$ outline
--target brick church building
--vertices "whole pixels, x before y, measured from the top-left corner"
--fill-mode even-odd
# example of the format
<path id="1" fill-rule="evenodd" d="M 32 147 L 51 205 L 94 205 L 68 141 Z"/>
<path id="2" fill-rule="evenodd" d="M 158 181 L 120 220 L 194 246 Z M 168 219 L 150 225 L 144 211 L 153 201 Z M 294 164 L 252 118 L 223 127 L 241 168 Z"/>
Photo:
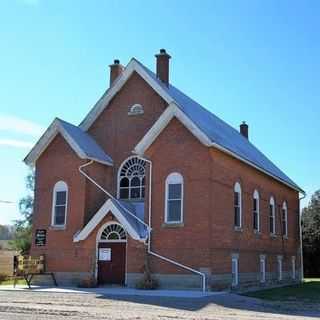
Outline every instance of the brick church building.
<path id="1" fill-rule="evenodd" d="M 163 48 L 156 56 L 156 74 L 134 58 L 124 67 L 117 59 L 110 67 L 110 86 L 78 126 L 56 118 L 26 157 L 24 162 L 35 167 L 35 204 L 31 255 L 45 254 L 46 270 L 54 272 L 58 282 L 78 284 L 86 279 L 94 279 L 100 284 L 119 284 L 133 287 L 141 280 L 146 269 L 146 260 L 153 278 L 157 280 L 161 287 L 182 288 L 190 287 L 207 289 L 282 284 L 301 279 L 301 262 L 299 196 L 304 191 L 278 168 L 250 142 L 247 123 L 241 123 L 239 132 L 200 105 L 169 82 L 169 54 Z"/>

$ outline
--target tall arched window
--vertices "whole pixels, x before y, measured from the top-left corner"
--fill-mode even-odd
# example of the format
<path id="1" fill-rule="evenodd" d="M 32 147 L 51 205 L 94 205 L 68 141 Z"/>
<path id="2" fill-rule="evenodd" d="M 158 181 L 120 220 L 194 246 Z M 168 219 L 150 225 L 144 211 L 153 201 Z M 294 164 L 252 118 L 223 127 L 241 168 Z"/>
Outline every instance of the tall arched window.
<path id="1" fill-rule="evenodd" d="M 259 198 L 259 194 L 257 190 L 255 190 L 253 194 L 253 229 L 258 232 L 260 231 L 260 207 Z"/>
<path id="2" fill-rule="evenodd" d="M 58 181 L 55 185 L 53 189 L 53 198 L 52 219 L 52 225 L 57 227 L 61 227 L 65 226 L 66 222 L 67 207 L 68 197 L 68 188 L 67 184 L 63 181 Z"/>
<path id="3" fill-rule="evenodd" d="M 269 207 L 269 226 L 270 234 L 274 235 L 276 231 L 275 230 L 276 226 L 275 211 L 275 201 L 273 197 L 270 198 Z"/>
<path id="4" fill-rule="evenodd" d="M 286 237 L 288 236 L 288 223 L 287 219 L 288 221 L 287 209 L 287 205 L 286 201 L 284 201 L 282 207 L 282 235 Z"/>
<path id="5" fill-rule="evenodd" d="M 133 156 L 126 160 L 121 166 L 119 170 L 118 177 L 118 197 L 121 199 L 144 199 L 145 191 L 145 161 L 137 157 Z"/>
<path id="6" fill-rule="evenodd" d="M 179 173 L 172 173 L 167 176 L 166 180 L 165 201 L 165 223 L 183 223 L 183 176 Z"/>
<path id="7" fill-rule="evenodd" d="M 237 228 L 241 228 L 242 224 L 242 208 L 241 191 L 241 187 L 239 182 L 236 182 L 234 186 L 234 226 Z"/>

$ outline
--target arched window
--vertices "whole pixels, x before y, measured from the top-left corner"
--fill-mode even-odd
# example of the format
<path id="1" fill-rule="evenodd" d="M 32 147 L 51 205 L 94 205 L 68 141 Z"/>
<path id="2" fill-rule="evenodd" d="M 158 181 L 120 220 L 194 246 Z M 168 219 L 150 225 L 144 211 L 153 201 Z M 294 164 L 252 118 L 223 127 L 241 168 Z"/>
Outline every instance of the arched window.
<path id="1" fill-rule="evenodd" d="M 271 197 L 269 203 L 269 226 L 270 234 L 274 235 L 276 231 L 275 230 L 276 225 L 275 222 L 276 222 L 275 215 L 275 201 L 273 197 Z"/>
<path id="2" fill-rule="evenodd" d="M 100 237 L 100 241 L 106 241 L 110 242 L 115 241 L 117 242 L 122 241 L 126 241 L 127 239 L 126 233 L 122 226 L 118 224 L 114 223 L 107 225 L 106 227 L 102 232 Z"/>
<path id="3" fill-rule="evenodd" d="M 167 176 L 166 180 L 165 199 L 165 223 L 183 223 L 183 178 L 181 174 L 177 173 L 172 173 Z"/>
<path id="4" fill-rule="evenodd" d="M 286 237 L 288 236 L 288 224 L 287 219 L 288 221 L 287 209 L 287 205 L 286 201 L 284 201 L 282 207 L 282 235 Z"/>
<path id="5" fill-rule="evenodd" d="M 53 189 L 53 198 L 52 219 L 52 225 L 57 227 L 61 227 L 65 226 L 66 222 L 67 207 L 68 197 L 68 188 L 67 184 L 63 181 L 58 181 L 55 185 Z"/>
<path id="6" fill-rule="evenodd" d="M 144 109 L 142 105 L 140 104 L 135 104 L 133 105 L 129 108 L 128 116 L 129 115 L 139 115 L 144 113 Z"/>
<path id="7" fill-rule="evenodd" d="M 237 228 L 241 228 L 242 224 L 242 207 L 241 192 L 241 188 L 240 183 L 236 182 L 234 186 L 234 226 Z"/>
<path id="8" fill-rule="evenodd" d="M 260 207 L 259 194 L 257 190 L 255 190 L 253 194 L 253 229 L 258 232 L 260 231 Z"/>
<path id="9" fill-rule="evenodd" d="M 126 160 L 122 165 L 119 170 L 118 179 L 118 197 L 121 199 L 144 199 L 145 191 L 145 161 L 139 158 L 134 156 Z"/>

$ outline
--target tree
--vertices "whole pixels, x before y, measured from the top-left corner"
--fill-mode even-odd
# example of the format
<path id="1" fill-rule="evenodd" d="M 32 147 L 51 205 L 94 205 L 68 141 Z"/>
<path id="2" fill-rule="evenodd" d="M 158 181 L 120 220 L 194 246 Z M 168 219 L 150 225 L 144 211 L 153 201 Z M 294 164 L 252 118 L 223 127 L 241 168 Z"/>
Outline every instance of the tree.
<path id="1" fill-rule="evenodd" d="M 302 233 L 303 243 L 304 265 L 304 269 L 305 275 L 310 276 L 320 276 L 320 189 L 313 194 L 309 203 L 307 207 L 303 209 L 302 214 Z"/>
<path id="2" fill-rule="evenodd" d="M 27 195 L 20 200 L 19 205 L 19 210 L 21 214 L 22 218 L 15 221 L 15 229 L 14 238 L 11 242 L 11 246 L 22 254 L 26 254 L 29 252 L 31 244 L 32 232 L 33 204 L 34 206 L 34 191 L 35 181 L 34 172 L 32 171 L 26 176 L 26 183 Z"/>
<path id="3" fill-rule="evenodd" d="M 6 225 L 0 225 L 0 240 L 9 240 L 13 239 L 14 228 L 12 226 Z"/>

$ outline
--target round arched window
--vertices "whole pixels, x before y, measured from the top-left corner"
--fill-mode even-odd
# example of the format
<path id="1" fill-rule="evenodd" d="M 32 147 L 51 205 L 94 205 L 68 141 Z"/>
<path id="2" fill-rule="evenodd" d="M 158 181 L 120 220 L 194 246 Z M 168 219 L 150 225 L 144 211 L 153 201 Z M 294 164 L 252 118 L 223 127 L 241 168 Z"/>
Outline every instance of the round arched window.
<path id="1" fill-rule="evenodd" d="M 123 229 L 121 225 L 117 224 L 110 224 L 104 229 L 101 235 L 100 240 L 109 241 L 125 240 L 127 239 L 125 230 Z"/>
<path id="2" fill-rule="evenodd" d="M 118 194 L 120 199 L 144 199 L 145 189 L 145 161 L 137 157 L 131 157 L 123 163 L 119 170 Z"/>

